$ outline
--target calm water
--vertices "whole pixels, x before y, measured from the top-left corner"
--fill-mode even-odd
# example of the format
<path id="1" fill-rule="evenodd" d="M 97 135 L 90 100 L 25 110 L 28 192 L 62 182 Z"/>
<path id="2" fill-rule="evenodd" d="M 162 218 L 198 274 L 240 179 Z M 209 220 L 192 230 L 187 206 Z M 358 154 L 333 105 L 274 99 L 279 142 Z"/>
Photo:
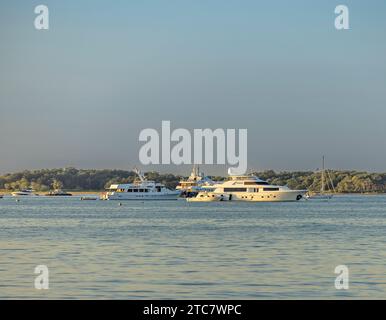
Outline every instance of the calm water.
<path id="1" fill-rule="evenodd" d="M 23 198 L 18 204 L 11 196 L 0 200 L 0 298 L 110 298 L 114 299 L 141 298 L 181 299 L 212 298 L 224 299 L 321 298 L 386 298 L 386 196 L 340 196 L 328 201 L 304 201 L 293 203 L 188 203 L 184 201 L 158 202 L 123 202 L 123 207 L 112 201 L 80 201 L 79 197 L 61 198 Z M 34 267 L 42 264 L 47 265 L 50 272 L 50 290 L 34 290 Z M 334 289 L 335 265 L 348 265 L 350 272 L 350 290 L 344 291 Z"/>

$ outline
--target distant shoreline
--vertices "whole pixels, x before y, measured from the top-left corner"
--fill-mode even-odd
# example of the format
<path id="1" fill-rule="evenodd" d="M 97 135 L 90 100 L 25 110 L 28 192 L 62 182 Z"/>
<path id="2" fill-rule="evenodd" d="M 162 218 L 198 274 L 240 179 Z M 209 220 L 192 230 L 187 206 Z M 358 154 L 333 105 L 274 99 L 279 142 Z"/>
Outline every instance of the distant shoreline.
<path id="1" fill-rule="evenodd" d="M 0 193 L 4 193 L 8 194 L 15 190 L 30 189 L 35 190 L 36 193 L 43 194 L 47 193 L 51 190 L 63 190 L 77 194 L 81 194 L 100 193 L 113 184 L 118 184 L 133 183 L 137 177 L 136 173 L 132 171 L 103 169 L 79 169 L 70 167 L 68 168 L 46 169 L 29 171 L 30 170 L 6 174 L 0 177 Z M 386 173 L 373 173 L 356 171 L 338 170 L 325 170 L 324 191 L 339 194 L 386 194 Z M 263 180 L 268 181 L 271 185 L 287 186 L 293 190 L 310 190 L 310 192 L 317 192 L 323 189 L 321 171 L 311 172 L 306 171 L 276 172 L 272 170 L 253 172 L 253 174 Z M 181 180 L 185 180 L 186 177 L 169 173 L 169 174 L 160 173 L 155 171 L 144 172 L 146 179 L 164 184 L 168 188 L 175 189 Z M 222 181 L 227 178 L 223 176 L 211 176 L 207 176 L 214 181 Z"/>
<path id="2" fill-rule="evenodd" d="M 87 190 L 83 191 L 75 190 L 77 191 L 67 190 L 62 190 L 69 193 L 73 196 L 92 195 L 98 195 L 103 192 L 105 192 L 105 190 Z M 367 195 L 371 196 L 382 195 L 386 195 L 386 193 L 384 192 L 359 192 L 355 193 L 355 192 L 346 193 L 340 192 L 342 193 L 337 192 L 333 193 L 330 193 L 336 196 L 353 195 Z M 7 190 L 3 189 L 0 189 L 0 195 L 11 195 L 12 191 Z M 49 192 L 36 192 L 37 195 L 41 196 L 45 196 Z"/>
<path id="3" fill-rule="evenodd" d="M 101 190 L 96 191 L 94 190 L 78 191 L 80 190 L 75 191 L 67 190 L 62 190 L 69 193 L 70 193 L 74 196 L 87 195 L 98 195 L 102 192 L 104 192 L 104 190 L 100 191 Z M 13 191 L 8 190 L 0 189 L 0 195 L 11 195 L 11 194 Z M 37 192 L 35 193 L 40 196 L 44 196 L 49 193 L 47 192 Z"/>

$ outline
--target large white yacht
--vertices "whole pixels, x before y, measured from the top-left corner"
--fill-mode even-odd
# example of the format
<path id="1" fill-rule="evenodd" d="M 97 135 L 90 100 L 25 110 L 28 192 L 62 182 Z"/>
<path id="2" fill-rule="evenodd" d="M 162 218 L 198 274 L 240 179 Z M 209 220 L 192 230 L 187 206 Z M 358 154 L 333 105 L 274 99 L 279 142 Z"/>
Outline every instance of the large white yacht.
<path id="1" fill-rule="evenodd" d="M 176 191 L 168 189 L 165 185 L 148 180 L 144 176 L 139 170 L 135 170 L 140 180 L 136 180 L 131 184 L 113 184 L 108 188 L 106 192 L 101 195 L 101 200 L 177 200 L 178 196 L 180 195 L 180 191 Z"/>
<path id="2" fill-rule="evenodd" d="M 207 188 L 209 196 L 215 195 L 222 196 L 220 199 L 231 201 L 241 201 L 264 202 L 273 202 L 296 201 L 301 199 L 308 190 L 292 190 L 286 186 L 271 185 L 266 181 L 262 180 L 255 176 L 251 175 L 230 175 L 228 180 L 222 183 L 219 183 Z M 204 202 L 206 200 L 201 191 L 196 197 L 201 197 Z"/>

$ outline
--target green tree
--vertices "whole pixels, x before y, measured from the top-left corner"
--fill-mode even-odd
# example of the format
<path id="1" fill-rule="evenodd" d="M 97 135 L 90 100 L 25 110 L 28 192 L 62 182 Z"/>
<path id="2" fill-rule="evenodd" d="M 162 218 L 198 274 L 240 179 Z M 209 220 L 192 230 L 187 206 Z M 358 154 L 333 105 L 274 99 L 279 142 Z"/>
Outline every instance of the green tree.
<path id="1" fill-rule="evenodd" d="M 23 177 L 20 181 L 19 179 L 18 185 L 19 183 L 19 188 L 22 189 L 26 189 L 30 188 L 30 183 L 27 179 Z"/>
<path id="2" fill-rule="evenodd" d="M 52 187 L 54 190 L 58 190 L 63 188 L 63 184 L 60 180 L 54 179 L 52 183 Z"/>

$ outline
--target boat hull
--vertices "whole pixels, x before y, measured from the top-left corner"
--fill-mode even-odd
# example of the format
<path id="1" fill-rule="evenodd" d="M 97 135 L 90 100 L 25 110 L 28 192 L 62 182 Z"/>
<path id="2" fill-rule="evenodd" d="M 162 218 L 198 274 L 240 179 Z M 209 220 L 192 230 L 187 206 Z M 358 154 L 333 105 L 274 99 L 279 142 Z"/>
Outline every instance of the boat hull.
<path id="1" fill-rule="evenodd" d="M 38 195 L 35 194 L 26 193 L 18 192 L 13 192 L 11 195 L 14 197 L 34 197 Z"/>
<path id="2" fill-rule="evenodd" d="M 196 197 L 186 198 L 186 201 L 189 202 L 213 202 L 224 201 L 228 201 L 230 200 L 228 195 L 224 194 L 206 193 L 199 193 Z"/>
<path id="3" fill-rule="evenodd" d="M 238 192 L 226 193 L 229 197 L 229 201 L 235 201 L 258 202 L 293 202 L 298 201 L 302 199 L 306 192 L 305 190 L 287 190 L 285 191 L 280 191 L 269 193 L 271 192 Z"/>
<path id="4" fill-rule="evenodd" d="M 105 194 L 101 196 L 102 201 L 103 200 L 138 200 L 142 201 L 157 200 L 177 200 L 181 192 L 177 192 L 168 194 L 147 193 L 135 194 L 125 193 L 121 193 Z"/>

